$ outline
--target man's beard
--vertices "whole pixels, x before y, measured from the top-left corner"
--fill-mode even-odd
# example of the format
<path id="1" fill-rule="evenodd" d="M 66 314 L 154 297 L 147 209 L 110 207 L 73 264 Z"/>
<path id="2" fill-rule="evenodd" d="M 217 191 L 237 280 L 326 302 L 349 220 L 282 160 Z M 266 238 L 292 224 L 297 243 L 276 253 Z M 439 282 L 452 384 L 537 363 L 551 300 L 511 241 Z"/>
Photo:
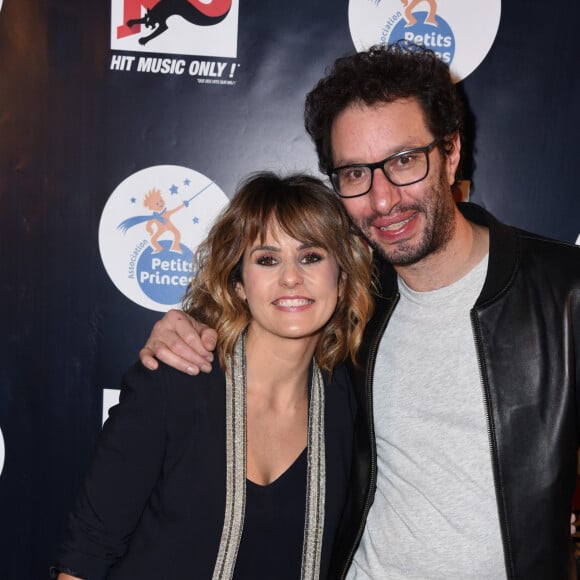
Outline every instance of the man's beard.
<path id="1" fill-rule="evenodd" d="M 439 252 L 444 248 L 453 236 L 455 229 L 455 204 L 445 177 L 441 175 L 438 183 L 428 188 L 425 193 L 424 202 L 398 207 L 399 212 L 414 211 L 423 215 L 425 219 L 425 225 L 420 240 L 414 243 L 405 241 L 390 247 L 388 251 L 375 239 L 370 236 L 373 221 L 383 216 L 378 213 L 367 218 L 361 223 L 355 224 L 360 232 L 367 240 L 373 249 L 394 266 L 406 266 L 413 265 L 429 255 Z"/>

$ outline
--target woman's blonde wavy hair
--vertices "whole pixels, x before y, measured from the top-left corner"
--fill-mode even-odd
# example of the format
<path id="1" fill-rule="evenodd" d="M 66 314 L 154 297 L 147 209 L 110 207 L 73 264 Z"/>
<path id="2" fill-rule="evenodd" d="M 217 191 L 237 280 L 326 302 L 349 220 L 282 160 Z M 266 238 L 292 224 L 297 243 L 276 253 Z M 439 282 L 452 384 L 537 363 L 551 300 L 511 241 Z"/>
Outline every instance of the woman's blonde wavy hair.
<path id="1" fill-rule="evenodd" d="M 217 350 L 221 364 L 225 369 L 225 357 L 232 354 L 237 339 L 250 323 L 251 315 L 246 303 L 236 293 L 236 284 L 242 281 L 242 260 L 245 249 L 259 239 L 263 243 L 270 227 L 279 226 L 286 234 L 304 244 L 313 244 L 323 248 L 335 257 L 340 268 L 346 275 L 335 312 L 323 329 L 314 354 L 320 367 L 330 372 L 341 361 L 349 356 L 356 363 L 356 352 L 361 342 L 364 327 L 372 312 L 372 276 L 371 251 L 355 232 L 341 202 L 319 179 L 302 174 L 281 177 L 268 171 L 252 175 L 243 182 L 228 206 L 218 217 L 205 240 L 198 248 L 196 255 L 196 271 L 183 301 L 184 311 L 217 330 L 218 337 Z"/>

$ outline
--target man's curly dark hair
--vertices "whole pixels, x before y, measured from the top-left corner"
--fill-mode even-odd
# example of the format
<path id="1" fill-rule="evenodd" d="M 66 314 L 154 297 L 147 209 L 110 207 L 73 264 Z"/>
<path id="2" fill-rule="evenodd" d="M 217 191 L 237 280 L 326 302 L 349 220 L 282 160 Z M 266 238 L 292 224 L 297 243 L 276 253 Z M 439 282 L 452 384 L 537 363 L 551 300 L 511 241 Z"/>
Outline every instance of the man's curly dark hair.
<path id="1" fill-rule="evenodd" d="M 327 175 L 333 167 L 330 137 L 332 125 L 337 116 L 352 103 L 359 102 L 369 105 L 392 102 L 399 99 L 414 97 L 422 108 L 427 126 L 444 153 L 449 151 L 450 138 L 463 127 L 463 105 L 452 79 L 449 68 L 431 50 L 404 42 L 400 42 L 389 46 L 377 45 L 367 50 L 336 60 L 331 70 L 306 97 L 305 110 L 305 127 L 315 144 L 319 160 L 319 169 Z"/>

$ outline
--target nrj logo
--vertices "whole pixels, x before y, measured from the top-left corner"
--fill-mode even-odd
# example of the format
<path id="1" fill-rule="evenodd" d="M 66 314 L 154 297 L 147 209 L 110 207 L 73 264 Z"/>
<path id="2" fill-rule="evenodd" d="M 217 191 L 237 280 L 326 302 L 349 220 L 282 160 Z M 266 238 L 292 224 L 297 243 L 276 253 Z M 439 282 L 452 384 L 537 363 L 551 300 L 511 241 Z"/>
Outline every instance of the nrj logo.
<path id="1" fill-rule="evenodd" d="M 141 170 L 124 180 L 109 197 L 102 214 L 99 229 L 99 244 L 102 260 L 109 276 L 117 288 L 128 298 L 143 307 L 158 311 L 165 311 L 180 304 L 191 276 L 195 274 L 194 251 L 203 239 L 216 216 L 228 202 L 228 198 L 212 180 L 193 170 L 179 166 L 161 165 Z"/>
<path id="2" fill-rule="evenodd" d="M 157 53 L 214 56 L 236 58 L 237 52 L 238 11 L 239 0 L 111 0 L 111 49 L 138 52 L 153 52 Z"/>
<path id="3" fill-rule="evenodd" d="M 495 39 L 499 25 L 502 0 L 349 0 L 349 22 L 352 40 L 357 50 L 364 50 L 375 44 L 391 44 L 403 40 L 430 48 L 451 68 L 457 81 L 464 79 L 481 63 L 489 51 Z"/>

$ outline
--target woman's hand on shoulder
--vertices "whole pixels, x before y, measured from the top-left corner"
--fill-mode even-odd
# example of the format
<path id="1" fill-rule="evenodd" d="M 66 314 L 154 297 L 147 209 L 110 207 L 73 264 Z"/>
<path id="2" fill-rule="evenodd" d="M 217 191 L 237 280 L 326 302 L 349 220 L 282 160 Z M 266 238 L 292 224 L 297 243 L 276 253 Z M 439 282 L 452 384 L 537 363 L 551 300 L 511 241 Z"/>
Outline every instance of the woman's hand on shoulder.
<path id="1" fill-rule="evenodd" d="M 157 359 L 174 368 L 191 375 L 196 375 L 200 372 L 210 372 L 217 338 L 216 331 L 181 311 L 175 310 L 170 310 L 155 324 L 147 341 L 140 353 L 140 359 L 143 365 L 151 370 L 155 370 L 159 367 Z"/>

